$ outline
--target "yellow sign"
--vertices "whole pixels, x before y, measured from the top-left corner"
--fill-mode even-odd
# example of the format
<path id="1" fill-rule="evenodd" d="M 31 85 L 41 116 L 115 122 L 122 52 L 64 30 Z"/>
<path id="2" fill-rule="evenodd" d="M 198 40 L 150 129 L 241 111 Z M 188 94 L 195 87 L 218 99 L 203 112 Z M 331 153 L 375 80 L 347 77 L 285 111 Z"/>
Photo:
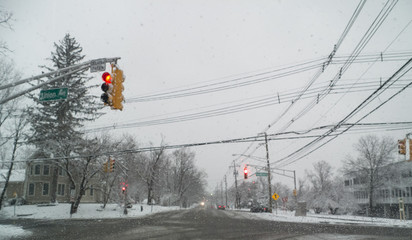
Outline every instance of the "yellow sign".
<path id="1" fill-rule="evenodd" d="M 279 197 L 280 196 L 276 193 L 275 192 L 272 196 L 272 198 L 276 201 Z"/>

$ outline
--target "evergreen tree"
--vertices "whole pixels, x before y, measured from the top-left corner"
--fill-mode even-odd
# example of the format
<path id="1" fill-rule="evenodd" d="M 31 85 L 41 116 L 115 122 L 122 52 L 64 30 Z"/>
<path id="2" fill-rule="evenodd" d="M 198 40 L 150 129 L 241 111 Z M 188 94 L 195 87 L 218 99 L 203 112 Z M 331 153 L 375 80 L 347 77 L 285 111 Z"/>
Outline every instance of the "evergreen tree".
<path id="1" fill-rule="evenodd" d="M 66 100 L 50 101 L 44 101 L 40 102 L 37 95 L 33 94 L 28 96 L 35 102 L 35 106 L 30 108 L 30 117 L 31 135 L 27 141 L 34 145 L 40 153 L 46 156 L 69 156 L 83 136 L 83 134 L 80 130 L 84 125 L 85 122 L 93 120 L 102 115 L 99 112 L 103 105 L 96 103 L 97 97 L 90 94 L 89 89 L 96 87 L 86 85 L 90 79 L 86 74 L 87 69 L 64 77 L 62 80 L 46 85 L 43 89 L 64 88 L 68 88 L 68 96 Z M 76 40 L 67 33 L 64 38 L 58 43 L 53 44 L 55 49 L 51 54 L 52 67 L 41 67 L 49 72 L 79 64 L 85 57 L 82 53 L 82 49 Z M 55 202 L 55 190 L 57 183 L 57 166 L 55 162 L 53 174 L 53 181 L 51 185 L 51 201 Z M 49 78 L 54 78 L 64 73 L 59 73 Z M 41 79 L 39 83 L 47 81 Z"/>

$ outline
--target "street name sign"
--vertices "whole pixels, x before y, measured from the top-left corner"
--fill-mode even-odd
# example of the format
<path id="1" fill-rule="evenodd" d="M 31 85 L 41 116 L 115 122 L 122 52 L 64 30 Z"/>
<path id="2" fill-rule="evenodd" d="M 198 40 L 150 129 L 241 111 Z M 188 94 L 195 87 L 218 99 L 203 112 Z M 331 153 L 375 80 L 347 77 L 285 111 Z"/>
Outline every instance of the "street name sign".
<path id="1" fill-rule="evenodd" d="M 268 173 L 266 172 L 258 172 L 257 171 L 256 176 L 268 176 Z"/>
<path id="2" fill-rule="evenodd" d="M 92 60 L 90 64 L 91 64 L 90 69 L 91 74 L 93 72 L 105 71 L 106 69 L 106 59 L 103 58 L 103 59 Z"/>
<path id="3" fill-rule="evenodd" d="M 56 100 L 67 99 L 68 93 L 68 88 L 55 88 L 57 89 L 53 89 L 41 90 L 40 92 L 39 101 L 51 101 Z"/>

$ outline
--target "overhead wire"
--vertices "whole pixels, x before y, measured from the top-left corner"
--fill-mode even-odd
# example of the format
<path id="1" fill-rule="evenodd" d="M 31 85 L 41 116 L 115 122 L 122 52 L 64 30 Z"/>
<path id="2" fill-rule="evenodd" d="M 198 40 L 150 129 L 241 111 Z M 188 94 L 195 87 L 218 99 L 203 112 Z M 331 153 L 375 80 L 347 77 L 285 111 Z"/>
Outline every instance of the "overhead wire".
<path id="1" fill-rule="evenodd" d="M 295 116 L 284 125 L 279 131 L 283 131 L 289 127 L 308 112 L 315 106 L 331 92 L 333 88 L 341 78 L 342 76 L 349 68 L 372 38 L 397 3 L 397 0 L 394 0 L 389 4 L 390 0 L 386 3 L 378 15 L 374 20 L 353 51 L 349 56 L 343 65 L 340 69 L 327 87 L 315 98 L 308 104 Z"/>
<path id="2" fill-rule="evenodd" d="M 344 123 L 356 114 L 385 91 L 395 82 L 405 75 L 408 71 L 409 72 L 412 68 L 411 66 L 408 70 L 408 65 L 412 62 L 412 58 L 408 61 L 399 69 L 377 89 L 371 94 L 360 104 L 358 106 L 342 119 L 332 128 L 326 132 L 320 137 L 312 141 L 283 158 L 274 162 L 274 163 L 279 165 L 280 163 L 285 161 L 299 154 L 304 151 L 307 151 L 308 148 L 319 142 L 330 135 Z M 357 123 L 361 121 L 386 103 L 401 92 L 407 88 L 412 85 L 411 81 L 410 83 L 406 85 L 391 97 L 382 103 L 356 122 Z M 292 163 L 302 158 L 303 157 L 297 157 L 297 160 L 291 160 L 287 162 Z M 326 144 L 332 140 L 328 140 L 327 142 L 322 144 L 320 147 Z M 342 134 L 351 128 L 349 126 L 346 131 L 342 132 Z M 311 150 L 309 154 L 313 152 L 315 150 Z M 303 156 L 307 156 L 306 154 Z M 281 165 L 284 166 L 285 164 Z"/>
<path id="3" fill-rule="evenodd" d="M 147 117 L 139 120 L 127 123 L 119 123 L 115 125 L 105 125 L 101 127 L 97 127 L 83 130 L 86 132 L 96 132 L 103 130 L 127 128 L 149 126 L 157 125 L 174 123 L 199 119 L 207 118 L 252 110 L 286 102 L 293 100 L 297 92 L 293 93 L 292 92 L 282 95 L 282 101 L 270 95 L 265 95 L 246 102 L 238 103 L 223 107 L 192 113 L 169 117 L 154 119 L 149 119 L 154 117 L 165 116 L 166 114 L 159 115 L 151 117 Z M 374 81 L 376 82 L 365 82 L 356 88 L 352 88 L 351 92 L 361 92 L 374 90 L 381 83 Z M 344 93 L 348 93 L 347 88 L 344 83 L 341 87 L 336 87 L 332 93 L 337 94 Z M 301 99 L 309 99 L 317 95 L 319 91 L 312 90 L 307 92 L 305 96 L 301 97 Z M 391 86 L 391 88 L 399 88 L 404 85 L 401 84 Z M 188 111 L 180 111 L 184 113 Z M 170 113 L 175 114 L 180 112 Z M 143 120 L 148 119 L 150 120 Z"/>

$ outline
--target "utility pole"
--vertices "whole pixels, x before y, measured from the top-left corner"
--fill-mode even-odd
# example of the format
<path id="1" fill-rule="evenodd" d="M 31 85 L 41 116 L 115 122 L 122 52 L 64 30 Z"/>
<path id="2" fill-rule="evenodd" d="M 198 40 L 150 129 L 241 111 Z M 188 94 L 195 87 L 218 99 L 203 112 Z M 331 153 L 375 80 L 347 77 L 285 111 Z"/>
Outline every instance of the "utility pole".
<path id="1" fill-rule="evenodd" d="M 225 174 L 225 204 L 226 208 L 228 205 L 227 200 L 228 196 L 227 189 L 227 177 Z"/>
<path id="2" fill-rule="evenodd" d="M 236 193 L 235 200 L 235 208 L 239 209 L 240 207 L 240 198 L 238 190 L 237 181 L 237 172 L 236 168 L 235 161 L 233 161 L 234 176 L 235 182 Z"/>
<path id="3" fill-rule="evenodd" d="M 297 209 L 298 202 L 297 195 L 296 180 L 296 174 L 295 170 L 293 170 L 294 180 L 294 187 L 293 194 L 295 199 L 295 203 L 296 205 L 295 209 Z"/>
<path id="4" fill-rule="evenodd" d="M 268 178 L 268 185 L 269 197 L 268 195 L 269 203 L 269 212 L 272 213 L 272 198 L 271 181 L 271 174 L 270 167 L 269 156 L 268 143 L 267 138 L 267 134 L 265 131 L 265 135 L 266 153 L 267 164 Z"/>

